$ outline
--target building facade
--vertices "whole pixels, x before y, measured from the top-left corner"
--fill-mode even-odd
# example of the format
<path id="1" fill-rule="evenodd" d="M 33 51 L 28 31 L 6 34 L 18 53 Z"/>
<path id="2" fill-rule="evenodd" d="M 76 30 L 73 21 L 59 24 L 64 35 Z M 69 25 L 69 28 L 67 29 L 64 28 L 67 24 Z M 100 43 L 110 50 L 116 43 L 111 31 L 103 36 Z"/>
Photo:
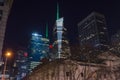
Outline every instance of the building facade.
<path id="1" fill-rule="evenodd" d="M 67 30 L 64 26 L 63 24 L 64 18 L 60 18 L 56 20 L 56 24 L 53 30 L 54 41 L 53 44 L 53 56 L 55 59 L 58 58 L 63 58 L 70 57 L 71 53 L 70 52 L 69 42 L 67 38 L 67 34 L 66 36 L 67 32 Z"/>
<path id="2" fill-rule="evenodd" d="M 3 45 L 4 40 L 5 32 L 7 21 L 10 11 L 13 1 L 14 0 L 0 0 L 0 57 L 1 59 Z"/>
<path id="3" fill-rule="evenodd" d="M 89 15 L 79 23 L 78 22 L 78 26 L 79 40 L 80 46 L 87 45 L 89 45 L 97 48 L 101 50 L 106 50 L 108 46 L 109 41 L 108 40 L 108 33 L 106 25 L 106 23 L 104 15 L 94 12 L 93 12 Z"/>
<path id="4" fill-rule="evenodd" d="M 29 50 L 28 49 L 29 57 L 29 62 L 30 60 L 29 68 L 31 72 L 32 70 L 33 69 L 38 65 L 42 63 L 42 60 L 46 58 L 47 59 L 48 58 L 49 46 L 49 39 L 45 38 L 42 37 L 42 35 L 35 33 L 33 33 L 32 36 L 30 43 Z"/>

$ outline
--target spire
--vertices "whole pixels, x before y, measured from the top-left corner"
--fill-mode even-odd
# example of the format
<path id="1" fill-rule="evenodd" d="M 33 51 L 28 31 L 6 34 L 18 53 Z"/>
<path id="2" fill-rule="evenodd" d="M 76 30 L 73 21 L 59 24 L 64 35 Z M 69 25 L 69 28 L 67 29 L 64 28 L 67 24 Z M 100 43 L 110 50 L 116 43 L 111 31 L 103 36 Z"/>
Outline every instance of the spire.
<path id="1" fill-rule="evenodd" d="M 57 13 L 56 18 L 59 19 L 59 4 L 57 2 Z"/>
<path id="2" fill-rule="evenodd" d="M 47 39 L 48 37 L 48 24 L 46 24 L 46 35 L 45 35 Z"/>

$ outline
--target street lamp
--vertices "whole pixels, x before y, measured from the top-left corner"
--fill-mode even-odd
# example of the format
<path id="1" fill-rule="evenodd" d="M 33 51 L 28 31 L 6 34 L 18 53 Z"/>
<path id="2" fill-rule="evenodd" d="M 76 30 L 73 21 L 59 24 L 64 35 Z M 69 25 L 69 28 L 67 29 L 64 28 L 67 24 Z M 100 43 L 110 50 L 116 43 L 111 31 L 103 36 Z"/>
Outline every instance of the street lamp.
<path id="1" fill-rule="evenodd" d="M 5 55 L 5 59 L 3 72 L 2 79 L 3 80 L 5 80 L 5 74 L 7 62 L 7 58 L 11 56 L 11 52 L 7 52 Z"/>

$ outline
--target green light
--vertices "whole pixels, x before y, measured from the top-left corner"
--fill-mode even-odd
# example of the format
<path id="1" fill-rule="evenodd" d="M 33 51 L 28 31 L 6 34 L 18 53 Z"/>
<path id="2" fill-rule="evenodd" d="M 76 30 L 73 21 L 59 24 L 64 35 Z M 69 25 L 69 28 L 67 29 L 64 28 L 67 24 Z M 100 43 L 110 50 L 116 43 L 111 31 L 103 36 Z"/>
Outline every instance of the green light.
<path id="1" fill-rule="evenodd" d="M 57 2 L 57 21 L 59 18 L 59 4 Z"/>
<path id="2" fill-rule="evenodd" d="M 46 38 L 48 38 L 48 24 L 46 24 Z"/>

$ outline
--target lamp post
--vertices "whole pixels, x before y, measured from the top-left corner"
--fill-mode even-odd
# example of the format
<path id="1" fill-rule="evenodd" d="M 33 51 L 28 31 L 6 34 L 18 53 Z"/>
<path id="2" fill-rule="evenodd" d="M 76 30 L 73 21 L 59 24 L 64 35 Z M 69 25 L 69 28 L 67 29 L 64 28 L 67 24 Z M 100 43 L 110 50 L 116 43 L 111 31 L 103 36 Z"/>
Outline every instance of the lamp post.
<path id="1" fill-rule="evenodd" d="M 5 74 L 7 63 L 7 58 L 11 56 L 11 53 L 9 52 L 8 51 L 5 55 L 6 59 L 5 57 L 4 67 L 3 71 L 2 80 L 5 80 Z"/>

